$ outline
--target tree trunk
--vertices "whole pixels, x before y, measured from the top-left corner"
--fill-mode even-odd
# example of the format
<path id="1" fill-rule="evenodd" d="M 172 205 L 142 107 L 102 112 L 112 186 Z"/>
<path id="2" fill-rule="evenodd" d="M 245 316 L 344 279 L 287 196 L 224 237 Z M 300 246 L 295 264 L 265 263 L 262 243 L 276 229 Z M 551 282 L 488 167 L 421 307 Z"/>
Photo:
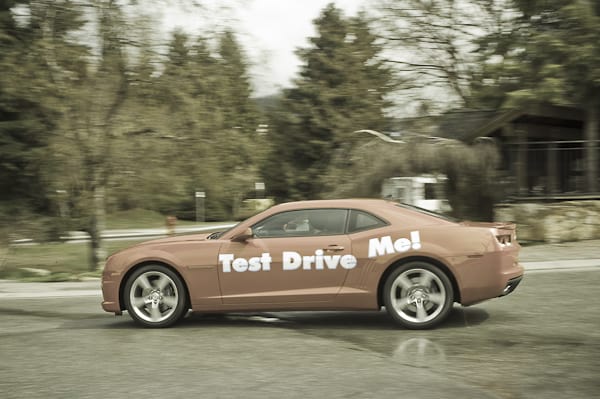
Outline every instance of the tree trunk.
<path id="1" fill-rule="evenodd" d="M 600 116 L 600 98 L 594 98 L 588 102 L 586 109 L 584 132 L 585 146 L 585 173 L 587 192 L 594 193 L 598 192 L 598 178 L 599 160 L 598 153 L 599 149 L 598 144 L 598 132 Z"/>
<path id="2" fill-rule="evenodd" d="M 88 232 L 90 236 L 90 261 L 89 265 L 90 271 L 95 271 L 103 268 L 106 252 L 103 245 L 101 234 L 104 230 L 105 226 L 104 191 L 104 187 L 96 185 L 93 191 L 93 211 L 91 216 L 91 220 Z"/>

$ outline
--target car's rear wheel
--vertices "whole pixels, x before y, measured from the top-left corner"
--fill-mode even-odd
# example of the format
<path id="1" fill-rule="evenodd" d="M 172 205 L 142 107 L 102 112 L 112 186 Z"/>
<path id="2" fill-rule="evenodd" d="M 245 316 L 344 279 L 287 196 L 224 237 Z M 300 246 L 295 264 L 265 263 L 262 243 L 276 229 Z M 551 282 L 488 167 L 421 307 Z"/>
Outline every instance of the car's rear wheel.
<path id="1" fill-rule="evenodd" d="M 433 264 L 421 261 L 412 261 L 398 267 L 390 274 L 385 283 L 383 293 L 386 310 L 397 323 L 409 329 L 425 329 L 434 327 L 446 318 L 453 306 L 453 290 L 452 285 L 447 275 Z"/>
<path id="2" fill-rule="evenodd" d="M 124 299 L 126 308 L 133 320 L 147 327 L 167 327 L 172 325 L 182 318 L 187 310 L 187 291 L 180 277 L 170 269 L 160 264 L 149 264 L 141 267 L 133 272 L 126 282 L 124 293 Z"/>

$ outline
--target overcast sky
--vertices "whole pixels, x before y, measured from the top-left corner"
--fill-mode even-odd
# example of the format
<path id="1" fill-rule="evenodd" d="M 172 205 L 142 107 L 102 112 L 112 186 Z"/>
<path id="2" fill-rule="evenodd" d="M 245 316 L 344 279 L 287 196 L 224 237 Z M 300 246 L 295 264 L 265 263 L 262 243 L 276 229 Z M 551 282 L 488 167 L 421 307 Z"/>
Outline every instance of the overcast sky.
<path id="1" fill-rule="evenodd" d="M 297 48 L 308 46 L 307 38 L 315 34 L 312 22 L 329 2 L 333 2 L 342 9 L 347 16 L 354 15 L 364 6 L 366 0 L 241 0 L 233 3 L 232 8 L 225 20 L 234 25 L 251 64 L 251 76 L 256 95 L 260 96 L 274 93 L 278 88 L 290 86 L 292 79 L 298 71 L 299 61 L 294 52 Z M 193 10 L 171 10 L 165 15 L 164 24 L 166 30 L 181 28 L 194 32 L 198 30 L 203 19 L 194 14 Z"/>

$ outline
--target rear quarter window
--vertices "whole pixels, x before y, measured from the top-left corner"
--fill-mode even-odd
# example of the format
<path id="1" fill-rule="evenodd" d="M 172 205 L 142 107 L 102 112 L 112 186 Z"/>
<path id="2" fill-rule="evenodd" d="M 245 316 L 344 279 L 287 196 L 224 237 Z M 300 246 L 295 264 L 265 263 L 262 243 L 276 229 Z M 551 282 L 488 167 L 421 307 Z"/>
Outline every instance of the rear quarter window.
<path id="1" fill-rule="evenodd" d="M 348 233 L 352 233 L 367 230 L 373 229 L 381 227 L 388 225 L 388 223 L 374 215 L 364 211 L 358 210 L 350 210 L 350 214 L 348 228 Z"/>

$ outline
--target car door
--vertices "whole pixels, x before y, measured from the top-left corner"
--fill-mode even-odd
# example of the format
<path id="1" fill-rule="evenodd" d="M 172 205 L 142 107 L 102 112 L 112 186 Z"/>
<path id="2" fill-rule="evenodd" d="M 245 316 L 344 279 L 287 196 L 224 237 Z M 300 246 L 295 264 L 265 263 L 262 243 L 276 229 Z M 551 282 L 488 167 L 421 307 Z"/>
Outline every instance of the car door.
<path id="1" fill-rule="evenodd" d="M 348 209 L 307 209 L 282 212 L 271 216 L 252 226 L 253 237 L 243 242 L 227 242 L 221 247 L 219 257 L 219 277 L 223 304 L 264 304 L 272 307 L 278 304 L 290 304 L 326 303 L 333 300 L 343 284 L 349 270 L 356 266 L 356 260 L 352 254 L 351 242 L 345 231 Z"/>

